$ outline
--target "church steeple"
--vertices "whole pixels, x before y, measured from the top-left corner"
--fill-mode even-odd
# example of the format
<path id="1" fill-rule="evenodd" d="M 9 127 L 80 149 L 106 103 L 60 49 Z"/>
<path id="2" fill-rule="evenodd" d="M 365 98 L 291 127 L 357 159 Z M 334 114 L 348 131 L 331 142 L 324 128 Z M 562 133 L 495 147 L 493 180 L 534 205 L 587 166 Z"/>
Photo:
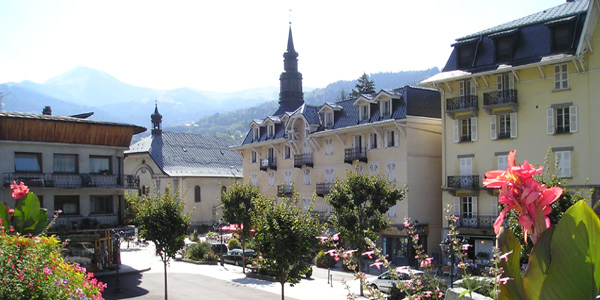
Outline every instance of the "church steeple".
<path id="1" fill-rule="evenodd" d="M 284 59 L 284 71 L 280 76 L 280 93 L 279 102 L 280 106 L 285 106 L 285 109 L 294 110 L 304 103 L 302 87 L 302 74 L 298 70 L 298 59 L 297 61 L 298 54 L 294 48 L 291 26 L 290 22 L 287 50 L 283 55 Z"/>
<path id="2" fill-rule="evenodd" d="M 157 103 L 155 103 L 155 110 L 153 114 L 151 115 L 151 119 L 153 127 L 152 130 L 152 135 L 161 135 L 162 131 L 161 126 L 162 128 L 162 115 L 158 112 Z"/>

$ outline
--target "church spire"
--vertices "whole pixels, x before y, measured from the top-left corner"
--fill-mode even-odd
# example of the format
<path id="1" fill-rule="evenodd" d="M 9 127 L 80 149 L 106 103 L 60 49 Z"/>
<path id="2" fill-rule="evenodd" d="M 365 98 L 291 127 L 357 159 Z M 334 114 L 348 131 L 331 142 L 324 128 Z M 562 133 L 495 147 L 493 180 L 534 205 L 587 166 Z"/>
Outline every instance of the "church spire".
<path id="1" fill-rule="evenodd" d="M 151 119 L 153 127 L 152 131 L 152 135 L 161 135 L 162 131 L 161 126 L 162 128 L 162 116 L 158 111 L 157 105 L 157 101 L 156 100 L 155 106 L 155 110 L 153 114 L 151 115 Z"/>
<path id="2" fill-rule="evenodd" d="M 294 48 L 291 25 L 290 21 L 287 49 L 283 56 L 284 58 L 284 71 L 280 76 L 280 93 L 279 102 L 280 106 L 284 106 L 288 110 L 294 110 L 304 103 L 302 88 L 302 74 L 298 70 L 298 59 L 297 61 L 298 54 Z"/>

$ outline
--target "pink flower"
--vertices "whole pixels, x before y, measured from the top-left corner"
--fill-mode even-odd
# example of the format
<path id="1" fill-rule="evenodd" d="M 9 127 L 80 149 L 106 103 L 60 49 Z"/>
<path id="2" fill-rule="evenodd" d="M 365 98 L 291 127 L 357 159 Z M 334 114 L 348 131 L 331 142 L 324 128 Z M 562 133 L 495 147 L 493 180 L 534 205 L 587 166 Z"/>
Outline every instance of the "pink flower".
<path id="1" fill-rule="evenodd" d="M 10 187 L 13 191 L 12 196 L 15 200 L 18 200 L 26 196 L 29 192 L 29 188 L 22 183 L 21 181 L 19 185 L 16 184 L 16 181 L 13 181 L 13 184 L 10 185 Z"/>
<path id="2" fill-rule="evenodd" d="M 320 239 L 322 244 L 324 244 L 328 238 L 325 236 L 318 236 L 317 239 Z"/>
<path id="3" fill-rule="evenodd" d="M 548 188 L 537 181 L 532 176 L 542 173 L 542 167 L 536 169 L 526 161 L 520 166 L 515 166 L 515 160 L 516 150 L 510 152 L 508 156 L 508 168 L 506 171 L 500 170 L 490 171 L 486 172 L 483 183 L 486 187 L 491 188 L 500 189 L 500 194 L 498 198 L 499 203 L 506 205 L 505 209 L 500 213 L 494 225 L 495 232 L 497 235 L 507 213 L 512 209 L 519 211 L 519 223 L 522 228 L 526 243 L 528 234 L 534 243 L 544 230 L 550 226 L 550 221 L 547 215 L 550 214 L 552 209 L 550 205 L 558 199 L 562 194 L 563 190 L 559 187 Z"/>
<path id="4" fill-rule="evenodd" d="M 498 275 L 495 280 L 496 280 L 496 282 L 500 283 L 505 285 L 508 281 L 509 280 L 513 279 L 508 277 L 501 278 L 501 275 Z"/>
<path id="5" fill-rule="evenodd" d="M 347 256 L 352 256 L 354 252 L 358 251 L 355 249 L 356 250 L 352 250 L 344 251 L 343 256 L 345 258 L 349 257 Z"/>
<path id="6" fill-rule="evenodd" d="M 339 239 L 339 233 L 337 233 L 332 236 L 333 241 L 338 241 Z"/>
<path id="7" fill-rule="evenodd" d="M 384 264 L 381 262 L 376 262 L 372 264 L 369 265 L 371 266 L 375 266 L 379 271 L 380 269 L 380 267 Z"/>
<path id="8" fill-rule="evenodd" d="M 404 227 L 408 227 L 410 226 L 410 222 L 408 218 L 404 218 L 404 224 L 403 222 Z"/>
<path id="9" fill-rule="evenodd" d="M 48 268 L 44 268 L 43 271 L 44 274 L 48 275 L 52 274 L 52 270 Z"/>
<path id="10" fill-rule="evenodd" d="M 511 251 L 504 254 L 499 257 L 501 261 L 503 258 L 506 261 L 508 261 L 508 255 L 512 254 L 513 251 L 511 249 Z"/>
<path id="11" fill-rule="evenodd" d="M 369 251 L 362 253 L 363 256 L 366 255 L 370 258 L 368 259 L 372 259 L 373 255 L 372 257 L 373 253 L 374 255 L 373 251 Z"/>
<path id="12" fill-rule="evenodd" d="M 469 244 L 462 244 L 461 248 L 463 251 L 467 251 L 471 245 Z"/>

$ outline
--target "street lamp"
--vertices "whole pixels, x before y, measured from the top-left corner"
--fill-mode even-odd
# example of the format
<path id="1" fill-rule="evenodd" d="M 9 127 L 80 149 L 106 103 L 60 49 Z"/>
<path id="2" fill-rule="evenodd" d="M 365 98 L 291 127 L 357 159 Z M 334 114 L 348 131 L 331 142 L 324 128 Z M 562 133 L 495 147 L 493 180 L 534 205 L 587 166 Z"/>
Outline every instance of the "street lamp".
<path id="1" fill-rule="evenodd" d="M 454 249 L 452 240 L 445 238 L 439 245 L 442 250 L 444 255 L 450 259 L 451 265 L 450 276 L 451 288 L 453 288 L 454 276 Z"/>
<path id="2" fill-rule="evenodd" d="M 113 246 L 115 246 L 117 250 L 117 261 L 116 276 L 116 280 L 115 289 L 118 293 L 121 289 L 120 280 L 119 274 L 120 264 L 120 251 L 121 235 L 124 233 L 121 231 L 117 231 L 114 229 L 112 229 L 113 237 Z"/>

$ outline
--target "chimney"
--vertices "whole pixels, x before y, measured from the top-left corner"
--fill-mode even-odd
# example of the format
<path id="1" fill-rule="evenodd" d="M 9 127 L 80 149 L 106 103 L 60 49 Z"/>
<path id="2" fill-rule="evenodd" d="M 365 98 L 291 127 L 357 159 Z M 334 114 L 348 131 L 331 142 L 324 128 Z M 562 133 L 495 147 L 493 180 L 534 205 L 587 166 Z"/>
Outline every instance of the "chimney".
<path id="1" fill-rule="evenodd" d="M 45 106 L 42 113 L 44 115 L 52 115 L 52 110 L 50 106 Z"/>

